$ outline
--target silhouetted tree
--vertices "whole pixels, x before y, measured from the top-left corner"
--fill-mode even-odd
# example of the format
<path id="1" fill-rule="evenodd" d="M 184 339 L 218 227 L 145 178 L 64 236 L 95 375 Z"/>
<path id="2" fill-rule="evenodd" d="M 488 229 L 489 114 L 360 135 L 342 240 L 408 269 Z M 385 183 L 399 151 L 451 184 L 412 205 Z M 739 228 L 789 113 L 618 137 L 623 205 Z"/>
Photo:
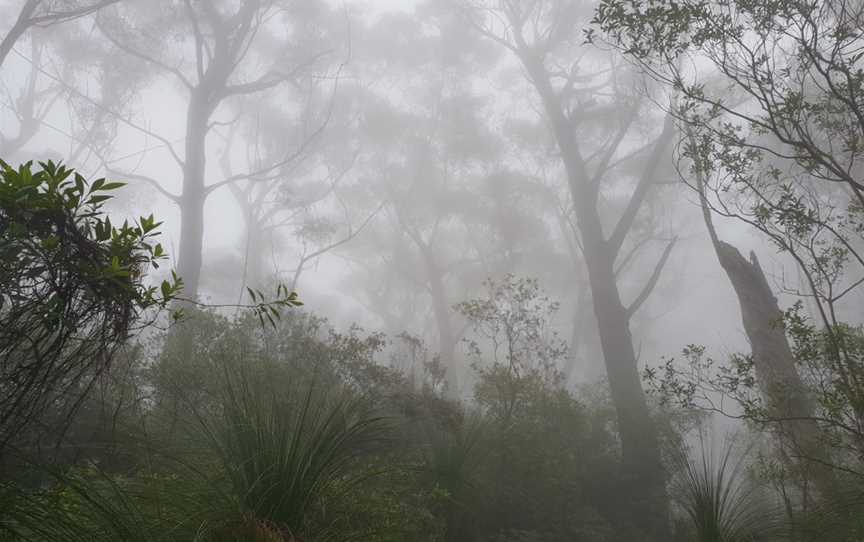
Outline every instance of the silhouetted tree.
<path id="1" fill-rule="evenodd" d="M 577 22 L 590 16 L 582 5 L 556 0 L 525 3 L 470 0 L 458 3 L 461 12 L 478 32 L 510 51 L 521 64 L 542 105 L 543 113 L 554 135 L 564 167 L 589 282 L 608 379 L 617 414 L 625 470 L 632 478 L 634 520 L 652 540 L 666 540 L 668 531 L 665 485 L 658 438 L 641 384 L 629 320 L 647 299 L 657 282 L 676 240 L 669 241 L 641 290 L 631 302 L 625 304 L 619 286 L 615 263 L 624 256 L 622 249 L 645 200 L 660 181 L 660 166 L 671 152 L 670 145 L 675 133 L 673 119 L 667 116 L 660 134 L 634 154 L 627 153 L 626 138 L 634 132 L 643 106 L 630 87 L 637 81 L 606 55 L 602 64 L 590 55 L 599 53 L 583 48 Z M 632 192 L 617 221 L 610 225 L 601 211 L 603 189 L 622 175 L 616 168 L 624 157 L 641 163 Z"/>
<path id="2" fill-rule="evenodd" d="M 311 127 L 300 143 L 261 167 L 208 183 L 208 135 L 221 123 L 216 119 L 221 106 L 232 98 L 262 94 L 296 82 L 316 70 L 324 69 L 324 61 L 333 55 L 333 47 L 326 38 L 309 31 L 304 18 L 316 17 L 320 8 L 308 9 L 278 0 L 247 0 L 240 2 L 184 2 L 163 1 L 156 10 L 150 2 L 134 3 L 114 17 L 100 17 L 100 26 L 105 36 L 121 51 L 136 61 L 154 65 L 184 88 L 187 100 L 184 146 L 183 156 L 175 150 L 171 141 L 158 136 L 182 171 L 182 191 L 176 195 L 152 177 L 125 172 L 127 177 L 148 182 L 181 209 L 181 229 L 177 271 L 185 278 L 187 296 L 194 299 L 199 293 L 204 232 L 204 209 L 208 196 L 221 187 L 244 180 L 261 181 L 277 176 L 303 153 L 307 143 L 320 134 L 326 124 L 326 118 Z M 166 27 L 180 32 L 182 48 L 168 47 L 153 31 L 164 32 Z M 253 64 L 264 64 L 266 68 L 257 73 L 248 69 Z"/>

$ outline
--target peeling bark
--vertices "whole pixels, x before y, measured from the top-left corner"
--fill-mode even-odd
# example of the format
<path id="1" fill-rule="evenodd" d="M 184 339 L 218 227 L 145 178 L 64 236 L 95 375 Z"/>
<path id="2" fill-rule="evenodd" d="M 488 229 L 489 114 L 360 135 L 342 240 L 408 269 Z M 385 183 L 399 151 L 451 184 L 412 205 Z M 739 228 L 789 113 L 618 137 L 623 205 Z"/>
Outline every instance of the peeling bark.
<path id="1" fill-rule="evenodd" d="M 748 261 L 736 247 L 719 239 L 714 227 L 705 193 L 705 184 L 701 174 L 697 172 L 697 184 L 704 221 L 720 264 L 731 283 L 738 299 L 744 329 L 750 344 L 757 383 L 766 404 L 768 417 L 775 420 L 783 452 L 796 466 L 805 480 L 812 479 L 820 491 L 829 492 L 834 485 L 827 451 L 820 441 L 820 430 L 814 418 L 815 409 L 809 393 L 796 368 L 794 358 L 783 324 L 783 313 L 754 252 L 750 252 Z"/>

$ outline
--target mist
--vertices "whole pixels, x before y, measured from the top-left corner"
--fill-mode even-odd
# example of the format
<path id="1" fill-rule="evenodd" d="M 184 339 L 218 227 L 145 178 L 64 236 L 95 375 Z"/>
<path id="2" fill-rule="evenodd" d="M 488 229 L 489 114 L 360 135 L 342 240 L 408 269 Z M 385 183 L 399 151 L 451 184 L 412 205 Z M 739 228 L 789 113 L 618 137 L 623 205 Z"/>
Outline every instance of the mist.
<path id="1" fill-rule="evenodd" d="M 659 2 L 539 0 L 0 0 L 0 393 L 0 536 L 13 540 L 140 540 L 621 541 L 854 540 L 862 534 L 861 468 L 864 455 L 864 194 L 860 8 L 845 2 Z"/>

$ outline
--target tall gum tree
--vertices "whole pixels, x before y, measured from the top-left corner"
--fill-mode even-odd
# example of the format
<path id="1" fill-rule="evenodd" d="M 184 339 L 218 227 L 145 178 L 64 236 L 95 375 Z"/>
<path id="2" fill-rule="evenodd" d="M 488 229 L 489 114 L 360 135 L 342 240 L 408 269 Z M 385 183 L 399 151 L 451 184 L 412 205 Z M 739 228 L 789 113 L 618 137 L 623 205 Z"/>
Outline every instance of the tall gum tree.
<path id="1" fill-rule="evenodd" d="M 861 443 L 859 429 L 864 418 L 860 364 L 854 351 L 855 337 L 844 320 L 859 326 L 863 278 L 864 185 L 861 180 L 864 124 L 864 78 L 861 71 L 861 3 L 842 0 L 767 4 L 728 0 L 704 2 L 656 2 L 649 6 L 615 0 L 602 0 L 594 19 L 595 37 L 619 49 L 679 99 L 679 105 L 669 110 L 688 133 L 680 156 L 692 164 L 683 179 L 697 187 L 716 253 L 740 300 L 743 324 L 751 341 L 755 374 L 769 413 L 754 418 L 777 425 L 813 465 L 818 483 L 827 460 L 821 448 L 829 439 L 812 435 L 818 429 L 837 430 Z M 825 348 L 816 358 L 831 380 L 806 373 L 808 356 L 798 347 L 795 360 L 786 338 L 801 339 L 798 316 L 784 317 L 755 257 L 748 262 L 735 248 L 721 241 L 713 230 L 709 213 L 739 220 L 763 235 L 798 269 L 804 287 L 783 289 L 806 299 L 822 329 Z"/>
<path id="2" fill-rule="evenodd" d="M 510 51 L 519 61 L 542 104 L 542 110 L 557 143 L 566 176 L 588 278 L 612 400 L 616 408 L 624 471 L 632 493 L 628 508 L 634 524 L 651 540 L 668 540 L 668 511 L 658 435 L 642 388 L 630 326 L 631 318 L 647 299 L 658 280 L 677 239 L 670 239 L 640 292 L 628 303 L 624 302 L 616 272 L 616 264 L 642 205 L 658 183 L 661 163 L 671 154 L 670 144 L 676 131 L 671 118 L 667 116 L 659 134 L 629 157 L 642 163 L 633 189 L 617 219 L 610 223 L 602 208 L 601 189 L 616 181 L 615 163 L 628 158 L 627 136 L 635 137 L 635 124 L 641 112 L 639 102 L 615 85 L 623 70 L 616 69 L 612 58 L 606 58 L 607 65 L 591 64 L 590 51 L 582 45 L 578 22 L 590 15 L 583 6 L 559 0 L 525 2 L 472 0 L 456 3 L 475 30 Z M 603 114 L 608 131 L 591 132 L 588 118 Z M 612 99 L 604 98 L 604 93 L 613 94 Z"/>
<path id="3" fill-rule="evenodd" d="M 172 193 L 151 177 L 127 172 L 115 172 L 132 179 L 150 183 L 180 208 L 181 226 L 177 270 L 184 281 L 185 297 L 194 299 L 198 296 L 201 279 L 205 204 L 209 195 L 220 188 L 243 180 L 270 179 L 292 163 L 305 148 L 303 144 L 286 152 L 261 168 L 208 183 L 208 135 L 223 122 L 218 116 L 219 108 L 229 99 L 277 91 L 283 85 L 291 84 L 317 70 L 332 56 L 334 50 L 321 35 L 308 39 L 307 28 L 319 13 L 315 8 L 286 0 L 192 1 L 166 1 L 155 10 L 150 2 L 137 2 L 99 19 L 101 31 L 118 49 L 136 61 L 149 63 L 176 81 L 184 91 L 186 100 L 184 149 L 181 156 L 170 140 L 157 134 L 149 134 L 163 142 L 182 172 L 182 188 L 179 194 Z M 162 39 L 148 36 L 163 36 L 166 25 L 178 38 L 182 47 L 168 47 Z M 323 129 L 323 124 L 308 134 L 310 139 L 318 136 Z M 155 28 L 161 28 L 160 32 L 150 32 Z"/>
<path id="4" fill-rule="evenodd" d="M 483 278 L 478 247 L 489 252 L 492 247 L 484 241 L 475 244 L 471 234 L 486 235 L 470 222 L 482 222 L 480 196 L 474 189 L 486 170 L 495 168 L 499 145 L 483 119 L 487 101 L 471 92 L 468 74 L 475 69 L 478 53 L 476 36 L 466 36 L 473 41 L 454 40 L 428 19 L 413 14 L 385 16 L 363 31 L 355 44 L 355 69 L 361 86 L 354 93 L 358 99 L 358 175 L 362 176 L 352 197 L 353 205 L 371 210 L 385 204 L 367 232 L 351 248 L 351 259 L 357 263 L 355 276 L 364 282 L 362 302 L 385 322 L 391 332 L 426 332 L 447 371 L 449 393 L 469 390 L 463 377 L 467 368 L 459 362 L 458 346 L 466 326 L 452 306 L 464 297 L 467 289 L 479 287 Z"/>

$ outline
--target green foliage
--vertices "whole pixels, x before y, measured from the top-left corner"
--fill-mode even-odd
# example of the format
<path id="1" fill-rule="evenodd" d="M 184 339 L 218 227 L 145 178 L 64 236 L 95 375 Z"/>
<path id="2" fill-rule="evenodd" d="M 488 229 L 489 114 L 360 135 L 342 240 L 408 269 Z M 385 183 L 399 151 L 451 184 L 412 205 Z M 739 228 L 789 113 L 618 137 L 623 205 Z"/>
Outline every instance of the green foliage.
<path id="1" fill-rule="evenodd" d="M 676 462 L 679 472 L 673 486 L 673 495 L 689 519 L 693 540 L 699 542 L 753 542 L 772 539 L 780 532 L 777 516 L 765 502 L 764 497 L 756 488 L 755 484 L 746 478 L 744 458 L 734 458 L 735 448 L 732 442 L 727 442 L 718 458 L 710 448 L 710 444 L 700 438 L 700 454 L 693 459 L 682 446 L 677 455 Z"/>
<path id="2" fill-rule="evenodd" d="M 430 465 L 439 478 L 437 483 L 454 501 L 447 513 L 449 540 L 469 540 L 472 532 L 480 539 L 503 540 L 605 540 L 624 535 L 630 524 L 614 497 L 615 491 L 626 491 L 615 473 L 617 448 L 607 422 L 566 390 L 558 368 L 566 356 L 567 348 L 551 327 L 558 305 L 543 294 L 536 280 L 505 276 L 501 281 L 486 280 L 486 296 L 458 304 L 455 309 L 468 319 L 475 333 L 467 345 L 477 376 L 473 397 L 481 418 L 467 418 L 436 440 Z"/>
<path id="3" fill-rule="evenodd" d="M 335 535 L 324 530 L 308 533 L 315 528 L 310 516 L 316 507 L 320 510 L 324 498 L 340 491 L 348 491 L 363 479 L 365 472 L 355 469 L 357 459 L 379 447 L 386 435 L 386 419 L 368 412 L 360 399 L 321 388 L 314 381 L 300 397 L 291 396 L 303 388 L 295 385 L 293 390 L 273 386 L 265 370 L 254 375 L 245 365 L 225 379 L 216 419 L 201 421 L 221 459 L 223 468 L 230 479 L 233 494 L 237 496 L 244 512 L 287 536 L 297 533 L 313 535 L 315 540 L 324 540 Z"/>
<path id="4" fill-rule="evenodd" d="M 826 496 L 812 509 L 796 515 L 791 526 L 792 534 L 799 536 L 802 540 L 811 541 L 852 542 L 860 540 L 864 537 L 864 492 L 857 480 L 853 478 L 853 482 L 841 484 L 832 494 Z"/>
<path id="5" fill-rule="evenodd" d="M 220 517 L 213 512 L 219 511 L 220 495 L 198 477 L 140 473 L 133 477 L 111 476 L 92 467 L 84 469 L 74 469 L 66 473 L 50 472 L 51 487 L 36 491 L 25 491 L 10 485 L 3 496 L 5 505 L 0 520 L 0 539 L 12 542 L 25 541 L 53 542 L 68 541 L 108 542 L 118 540 L 127 540 L 131 542 L 182 541 L 202 540 L 210 525 Z"/>
<path id="6" fill-rule="evenodd" d="M 524 398 L 546 388 L 561 386 L 562 378 L 557 368 L 568 352 L 566 345 L 551 329 L 551 319 L 558 310 L 558 304 L 542 294 L 536 280 L 518 278 L 508 274 L 501 282 L 488 279 L 484 284 L 487 290 L 485 297 L 459 303 L 455 307 L 472 325 L 475 337 L 467 341 L 469 353 L 480 380 L 475 389 L 475 397 L 481 406 L 489 409 L 499 417 L 508 418 Z"/>
<path id="7" fill-rule="evenodd" d="M 802 314 L 802 305 L 798 303 L 786 312 L 782 323 L 790 339 L 797 369 L 815 405 L 813 420 L 821 430 L 821 440 L 830 446 L 832 466 L 847 474 L 858 472 L 864 452 L 863 437 L 860 422 L 864 417 L 864 332 L 861 328 L 842 324 L 834 327 L 820 328 Z M 770 414 L 758 385 L 751 356 L 739 354 L 730 355 L 727 363 L 719 363 L 708 355 L 703 346 L 691 345 L 683 349 L 681 361 L 670 357 L 660 368 L 646 367 L 644 375 L 650 391 L 657 395 L 661 402 L 686 409 L 700 409 L 743 418 L 758 429 L 769 429 L 786 421 Z"/>
<path id="8" fill-rule="evenodd" d="M 147 311 L 166 307 L 183 285 L 177 276 L 157 287 L 147 284 L 146 273 L 167 257 L 160 243 L 155 242 L 160 224 L 151 216 L 115 227 L 102 207 L 123 184 L 98 179 L 91 184 L 80 174 L 53 162 L 42 163 L 36 172 L 28 162 L 16 170 L 0 161 L 0 291 L 0 452 L 27 427 L 32 425 L 49 405 L 62 419 L 77 407 L 94 378 L 107 369 L 114 351 L 127 340 L 137 327 L 147 324 L 143 318 Z"/>
<path id="9" fill-rule="evenodd" d="M 280 283 L 276 285 L 275 298 L 269 299 L 259 290 L 247 287 L 247 292 L 253 304 L 250 308 L 252 312 L 259 319 L 259 323 L 263 326 L 266 320 L 272 327 L 276 327 L 276 321 L 281 318 L 281 308 L 291 308 L 303 306 L 303 303 L 299 299 L 297 292 L 291 291 L 284 284 Z"/>
<path id="10" fill-rule="evenodd" d="M 401 540 L 400 535 L 409 532 L 427 533 L 435 519 L 414 504 L 427 500 L 427 492 L 413 482 L 417 475 L 400 453 L 393 427 L 398 413 L 390 397 L 403 380 L 373 360 L 383 345 L 378 335 L 365 336 L 356 327 L 344 335 L 328 329 L 324 320 L 298 312 L 289 313 L 273 326 L 262 327 L 253 313 L 234 321 L 206 312 L 193 311 L 168 334 L 159 359 L 150 372 L 155 401 L 149 417 L 154 440 L 186 463 L 203 461 L 212 464 L 222 490 L 233 504 L 224 513 L 225 520 L 213 528 L 220 533 L 238 533 L 263 526 L 280 536 L 296 535 L 315 540 Z"/>
<path id="11" fill-rule="evenodd" d="M 864 86 L 864 75 L 860 68 L 860 19 L 855 4 L 825 0 L 758 2 L 743 0 L 625 2 L 617 0 L 602 0 L 592 23 L 604 35 L 591 37 L 605 40 L 634 60 L 676 97 L 671 110 L 687 133 L 679 154 L 690 163 L 681 170 L 705 179 L 712 209 L 721 215 L 736 217 L 765 234 L 781 251 L 793 257 L 804 277 L 806 294 L 812 295 L 823 326 L 838 326 L 836 305 L 857 288 L 864 261 L 861 251 L 864 189 L 854 167 L 864 152 L 864 103 L 860 99 Z"/>

